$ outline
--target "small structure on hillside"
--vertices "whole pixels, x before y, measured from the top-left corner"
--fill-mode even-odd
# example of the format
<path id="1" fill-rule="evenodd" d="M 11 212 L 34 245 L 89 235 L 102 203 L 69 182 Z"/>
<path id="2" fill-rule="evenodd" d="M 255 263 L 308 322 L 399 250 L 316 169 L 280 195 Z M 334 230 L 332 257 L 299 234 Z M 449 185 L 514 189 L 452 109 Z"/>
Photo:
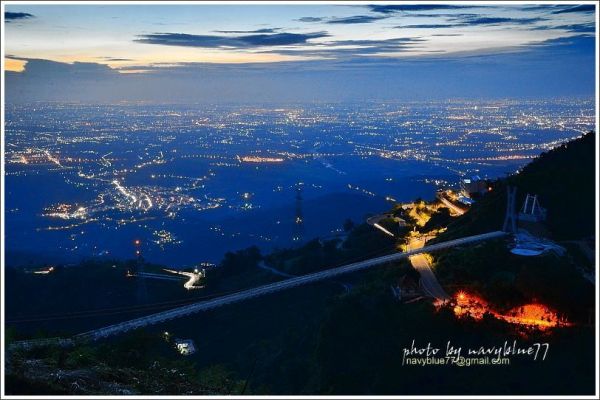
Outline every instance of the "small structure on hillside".
<path id="1" fill-rule="evenodd" d="M 521 256 L 537 256 L 547 252 L 553 252 L 558 255 L 564 255 L 566 250 L 561 246 L 548 239 L 536 236 L 533 235 L 524 229 L 520 229 L 514 236 L 515 242 L 514 247 L 510 250 L 513 254 Z"/>
<path id="2" fill-rule="evenodd" d="M 464 178 L 460 181 L 460 185 L 462 190 L 463 195 L 469 198 L 477 197 L 482 195 L 488 191 L 488 182 L 477 175 L 470 178 Z"/>
<path id="3" fill-rule="evenodd" d="M 518 217 L 520 221 L 537 222 L 545 221 L 547 214 L 547 210 L 541 207 L 539 203 L 537 195 L 531 195 L 528 193 L 526 197 L 525 201 L 521 210 Z"/>
<path id="4" fill-rule="evenodd" d="M 43 268 L 33 271 L 33 274 L 44 275 L 50 274 L 51 273 L 55 271 L 55 268 L 52 266 Z"/>
<path id="5" fill-rule="evenodd" d="M 195 346 L 193 340 L 191 339 L 174 339 L 174 344 L 176 349 L 183 355 L 190 355 L 196 352 Z"/>

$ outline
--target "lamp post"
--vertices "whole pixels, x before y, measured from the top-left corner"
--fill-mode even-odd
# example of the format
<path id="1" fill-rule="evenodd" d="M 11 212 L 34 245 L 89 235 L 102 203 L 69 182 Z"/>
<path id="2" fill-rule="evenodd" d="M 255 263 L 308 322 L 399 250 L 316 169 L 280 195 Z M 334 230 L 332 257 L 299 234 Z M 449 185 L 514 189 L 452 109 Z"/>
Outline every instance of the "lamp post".
<path id="1" fill-rule="evenodd" d="M 145 280 L 143 276 L 144 270 L 144 264 L 142 258 L 141 244 L 142 244 L 140 239 L 135 239 L 133 243 L 134 244 L 136 260 L 136 274 L 138 278 L 138 302 L 143 304 L 146 300 L 147 296 L 147 292 Z"/>

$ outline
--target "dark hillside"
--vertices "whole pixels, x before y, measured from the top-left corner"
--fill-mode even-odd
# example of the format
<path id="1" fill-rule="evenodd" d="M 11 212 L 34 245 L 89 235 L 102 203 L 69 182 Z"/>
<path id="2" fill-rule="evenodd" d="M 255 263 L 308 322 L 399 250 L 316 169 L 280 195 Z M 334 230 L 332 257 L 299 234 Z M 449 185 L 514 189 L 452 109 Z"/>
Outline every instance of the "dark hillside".
<path id="1" fill-rule="evenodd" d="M 448 231 L 438 237 L 439 242 L 462 236 L 501 229 L 506 209 L 506 184 L 517 186 L 517 211 L 522 207 L 526 194 L 537 194 L 542 207 L 547 209 L 548 217 L 546 223 L 550 235 L 555 239 L 559 240 L 584 238 L 594 234 L 595 218 L 595 185 L 596 181 L 595 156 L 596 136 L 595 132 L 589 132 L 581 137 L 542 154 L 527 165 L 518 173 L 492 183 L 493 190 L 485 195 L 463 216 L 448 226 Z"/>

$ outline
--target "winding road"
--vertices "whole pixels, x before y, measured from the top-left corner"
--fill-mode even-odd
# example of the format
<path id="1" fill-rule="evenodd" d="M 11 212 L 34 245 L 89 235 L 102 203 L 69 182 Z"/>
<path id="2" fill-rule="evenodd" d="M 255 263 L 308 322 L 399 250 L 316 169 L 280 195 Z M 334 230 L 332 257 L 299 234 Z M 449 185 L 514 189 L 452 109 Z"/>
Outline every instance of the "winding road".
<path id="1" fill-rule="evenodd" d="M 458 216 L 463 215 L 466 211 L 466 210 L 458 206 L 449 200 L 443 192 L 437 192 L 436 196 L 442 203 L 456 215 Z"/>
<path id="2" fill-rule="evenodd" d="M 444 290 L 439 283 L 431 267 L 428 259 L 425 253 L 418 253 L 420 254 L 413 255 L 409 257 L 411 264 L 419 273 L 421 278 L 420 280 L 420 284 L 426 294 L 439 300 L 445 301 L 451 298 Z M 421 249 L 424 247 L 426 240 L 423 236 L 418 238 L 413 238 L 409 243 L 409 250 L 417 249 Z"/>

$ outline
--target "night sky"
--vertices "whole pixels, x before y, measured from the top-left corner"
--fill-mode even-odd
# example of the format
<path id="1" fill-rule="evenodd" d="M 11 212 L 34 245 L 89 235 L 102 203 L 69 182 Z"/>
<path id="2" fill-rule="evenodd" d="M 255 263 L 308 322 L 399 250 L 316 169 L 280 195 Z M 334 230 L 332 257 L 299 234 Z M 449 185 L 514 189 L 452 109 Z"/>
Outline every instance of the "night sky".
<path id="1" fill-rule="evenodd" d="M 591 4 L 550 5 L 461 5 L 449 3 L 445 5 L 159 5 L 7 5 L 5 11 L 5 53 L 7 100 L 11 102 L 46 100 L 100 102 L 120 101 L 179 102 L 294 102 L 392 100 L 434 100 L 454 98 L 536 98 L 570 96 L 593 96 L 595 87 L 595 6 Z"/>

